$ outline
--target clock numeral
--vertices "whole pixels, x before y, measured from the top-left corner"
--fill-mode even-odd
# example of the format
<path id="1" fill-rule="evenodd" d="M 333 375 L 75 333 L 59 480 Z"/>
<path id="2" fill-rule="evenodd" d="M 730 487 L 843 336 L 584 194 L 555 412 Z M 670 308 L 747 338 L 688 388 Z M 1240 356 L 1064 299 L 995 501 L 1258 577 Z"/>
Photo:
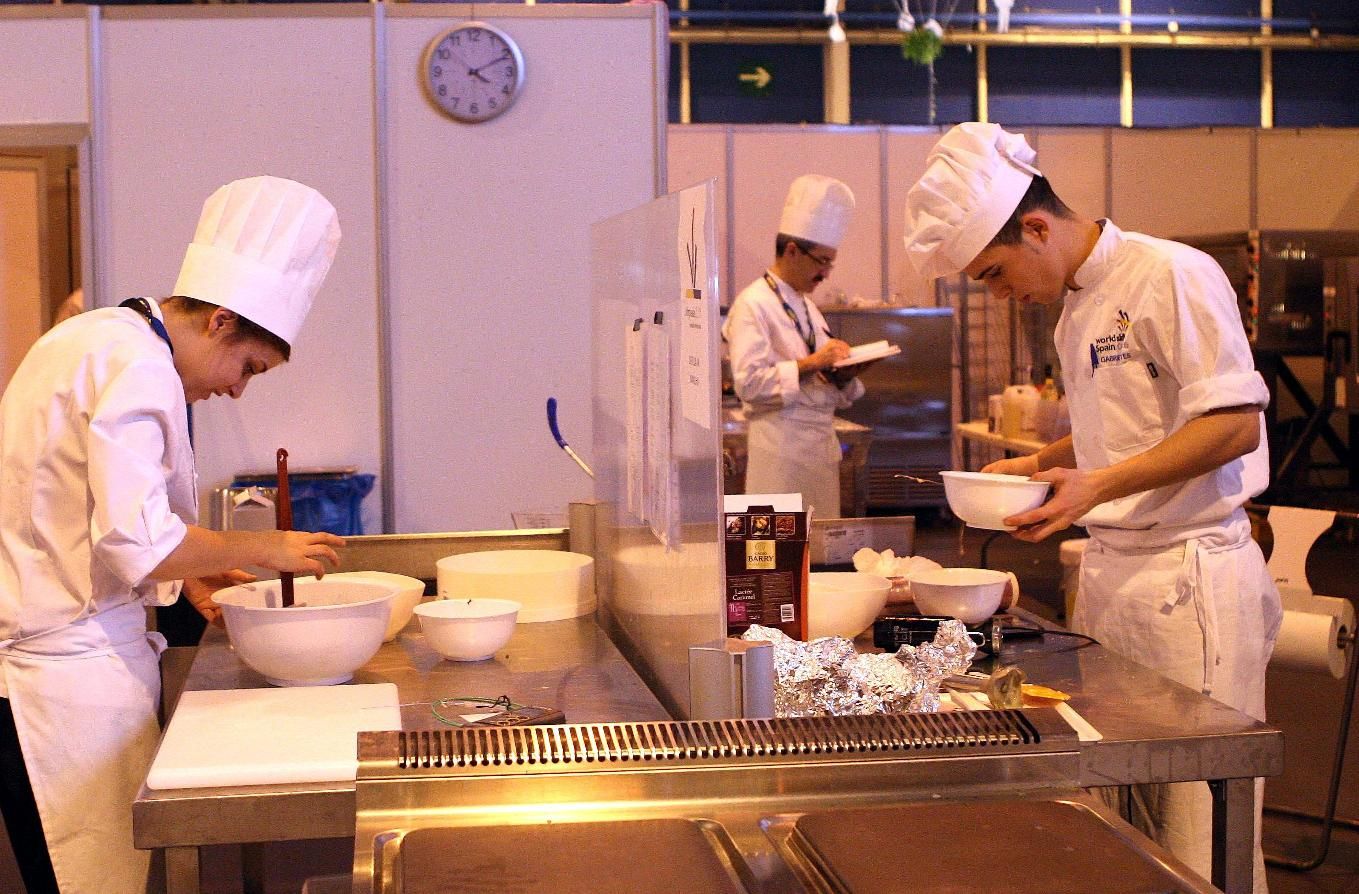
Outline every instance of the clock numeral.
<path id="1" fill-rule="evenodd" d="M 495 99 L 488 99 L 488 105 L 492 110 L 498 107 L 497 103 Z"/>
<path id="2" fill-rule="evenodd" d="M 480 42 L 484 34 L 479 30 L 471 30 L 469 33 L 469 39 L 474 43 Z"/>
<path id="3" fill-rule="evenodd" d="M 479 107 L 477 103 L 473 103 L 469 105 L 469 110 L 471 114 L 479 114 Z"/>
<path id="4" fill-rule="evenodd" d="M 437 55 L 440 60 L 448 60 L 451 56 L 451 50 L 441 46 L 437 51 Z"/>
<path id="5" fill-rule="evenodd" d="M 460 102 L 461 97 L 453 96 L 451 106 L 456 109 Z"/>
<path id="6" fill-rule="evenodd" d="M 437 89 L 437 92 L 440 97 L 444 97 L 447 96 L 447 86 L 443 84 L 440 84 Z"/>
<path id="7" fill-rule="evenodd" d="M 459 32 L 459 34 L 454 34 L 449 37 L 449 42 L 455 45 L 460 45 L 462 36 Z"/>
<path id="8" fill-rule="evenodd" d="M 511 94 L 511 85 L 507 84 L 501 88 L 501 92 L 507 96 Z"/>
<path id="9" fill-rule="evenodd" d="M 504 71 L 504 76 L 508 78 L 513 78 L 515 75 L 515 70 L 513 66 L 507 66 Z"/>
<path id="10" fill-rule="evenodd" d="M 432 72 L 433 76 L 437 77 L 441 77 L 443 73 L 443 69 L 442 66 L 436 65 L 432 67 Z"/>

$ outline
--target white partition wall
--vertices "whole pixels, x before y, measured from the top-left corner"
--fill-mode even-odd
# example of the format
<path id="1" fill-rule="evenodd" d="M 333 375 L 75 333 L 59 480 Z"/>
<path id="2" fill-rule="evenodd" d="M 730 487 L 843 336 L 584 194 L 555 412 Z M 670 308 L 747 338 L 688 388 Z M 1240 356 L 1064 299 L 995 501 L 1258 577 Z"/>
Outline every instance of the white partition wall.
<path id="1" fill-rule="evenodd" d="M 1253 132 L 1245 129 L 1184 131 L 1114 131 L 1112 137 L 1110 165 L 1112 181 L 1112 218 L 1119 227 L 1164 237 L 1185 236 L 1245 230 L 1252 226 L 1251 159 Z"/>
<path id="2" fill-rule="evenodd" d="M 810 140 L 801 128 L 744 128 L 733 131 L 732 181 L 728 195 L 732 204 L 734 260 L 730 292 L 732 299 L 774 261 L 774 243 L 780 215 L 789 185 L 801 174 L 819 173 L 843 180 L 855 194 L 856 208 L 839 250 L 836 268 L 822 288 L 871 297 L 882 295 L 880 140 L 878 128 L 818 128 Z"/>
<path id="3" fill-rule="evenodd" d="M 102 227 L 105 268 L 100 286 L 107 301 L 140 294 L 169 295 L 204 199 L 223 182 L 264 172 L 298 180 L 319 189 L 338 209 L 343 236 L 336 260 L 294 348 L 291 362 L 250 384 L 245 401 L 215 398 L 194 407 L 195 441 L 200 481 L 205 490 L 226 483 L 239 471 L 272 469 L 277 448 L 287 447 L 294 468 L 349 465 L 375 473 L 381 466 L 377 310 L 374 92 L 371 70 L 372 20 L 366 8 L 341 8 L 322 17 L 299 15 L 279 7 L 179 9 L 177 14 L 143 8 L 106 9 L 102 41 L 103 101 L 96 124 L 101 157 L 97 177 L 108 211 Z M 368 501 L 367 530 L 379 529 L 378 500 Z"/>
<path id="4" fill-rule="evenodd" d="M 89 55 L 87 49 L 90 16 L 98 16 L 99 9 L 82 6 L 11 6 L 0 6 L 0 60 L 0 124 L 83 123 L 89 118 Z"/>
<path id="5" fill-rule="evenodd" d="M 395 483 L 395 527 L 402 532 L 509 528 L 513 510 L 564 510 L 569 501 L 592 496 L 592 483 L 556 445 L 545 422 L 545 399 L 556 396 L 564 433 L 579 450 L 590 444 L 591 347 L 589 277 L 589 225 L 654 198 L 663 185 L 664 129 L 664 6 L 480 6 L 477 17 L 505 29 L 523 49 L 525 78 L 522 94 L 505 114 L 481 125 L 460 124 L 438 113 L 424 98 L 416 75 L 423 51 L 434 38 L 471 15 L 467 7 L 402 4 L 389 10 L 384 69 L 389 96 L 387 188 L 392 376 L 392 465 Z"/>
<path id="6" fill-rule="evenodd" d="M 1258 134 L 1258 164 L 1256 189 L 1258 197 L 1258 227 L 1262 229 L 1334 229 L 1359 230 L 1359 130 L 1266 131 Z"/>

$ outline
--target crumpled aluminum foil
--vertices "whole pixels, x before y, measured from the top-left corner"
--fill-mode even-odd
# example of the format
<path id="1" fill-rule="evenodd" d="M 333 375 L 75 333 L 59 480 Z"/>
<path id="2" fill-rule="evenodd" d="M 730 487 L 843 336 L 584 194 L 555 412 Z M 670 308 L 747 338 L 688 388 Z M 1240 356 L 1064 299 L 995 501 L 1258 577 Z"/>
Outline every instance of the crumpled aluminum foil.
<path id="1" fill-rule="evenodd" d="M 849 638 L 825 637 L 806 642 L 794 640 L 779 630 L 754 624 L 740 636 L 743 640 L 771 642 L 775 674 L 775 714 L 782 717 L 938 711 L 940 685 L 945 676 L 965 672 L 977 650 L 962 623 L 952 619 L 941 622 L 934 640 L 919 646 L 903 645 L 896 654 L 876 653 L 859 654 Z"/>

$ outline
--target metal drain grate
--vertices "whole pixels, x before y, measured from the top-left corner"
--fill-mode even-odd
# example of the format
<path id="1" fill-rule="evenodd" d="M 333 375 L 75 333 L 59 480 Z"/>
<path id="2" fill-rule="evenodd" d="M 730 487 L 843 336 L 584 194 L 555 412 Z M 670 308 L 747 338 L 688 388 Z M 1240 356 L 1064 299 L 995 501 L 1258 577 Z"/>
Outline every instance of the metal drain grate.
<path id="1" fill-rule="evenodd" d="M 1020 711 L 956 712 L 952 713 L 737 720 L 564 725 L 412 731 L 387 734 L 396 754 L 365 756 L 393 760 L 396 769 L 555 767 L 577 765 L 727 761 L 787 756 L 817 756 L 898 757 L 904 752 L 1009 747 L 1038 744 L 1042 735 Z"/>

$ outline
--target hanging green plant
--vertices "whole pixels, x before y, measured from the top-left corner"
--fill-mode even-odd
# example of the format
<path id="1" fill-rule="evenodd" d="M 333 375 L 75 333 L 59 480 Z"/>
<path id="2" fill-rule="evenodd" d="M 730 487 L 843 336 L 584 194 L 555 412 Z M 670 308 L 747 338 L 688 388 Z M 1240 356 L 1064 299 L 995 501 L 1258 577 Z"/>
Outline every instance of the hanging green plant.
<path id="1" fill-rule="evenodd" d="M 938 24 L 935 28 L 925 27 L 918 27 L 905 33 L 902 42 L 902 54 L 904 58 L 921 65 L 930 65 L 940 56 L 943 50 L 942 36 Z"/>

